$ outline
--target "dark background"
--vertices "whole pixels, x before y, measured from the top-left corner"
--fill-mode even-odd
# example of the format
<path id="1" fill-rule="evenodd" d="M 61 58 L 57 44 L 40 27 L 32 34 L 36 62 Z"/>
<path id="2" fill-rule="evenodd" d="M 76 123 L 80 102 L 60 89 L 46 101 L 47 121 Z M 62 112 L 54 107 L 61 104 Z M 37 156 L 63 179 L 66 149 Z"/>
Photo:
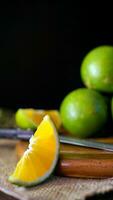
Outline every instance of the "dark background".
<path id="1" fill-rule="evenodd" d="M 8 2 L 2 2 L 0 6 L 0 107 L 16 108 L 21 107 L 35 107 L 48 109 L 59 108 L 61 101 L 67 93 L 79 87 L 83 86 L 80 79 L 80 69 L 81 61 L 88 51 L 97 46 L 105 44 L 113 45 L 113 33 L 112 29 L 113 25 L 113 20 L 112 7 L 103 6 L 93 5 L 87 6 L 82 4 L 80 5 L 75 5 L 70 1 L 67 3 L 54 3 L 48 4 L 46 3 L 17 1 L 14 3 Z"/>

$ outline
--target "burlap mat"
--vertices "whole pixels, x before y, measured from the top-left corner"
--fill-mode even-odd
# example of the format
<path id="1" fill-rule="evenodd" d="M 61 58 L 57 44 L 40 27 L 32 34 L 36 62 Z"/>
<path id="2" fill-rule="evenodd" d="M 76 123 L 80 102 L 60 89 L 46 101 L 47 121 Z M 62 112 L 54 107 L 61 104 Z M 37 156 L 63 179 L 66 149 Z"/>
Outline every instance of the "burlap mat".
<path id="1" fill-rule="evenodd" d="M 110 190 L 113 190 L 113 179 L 91 179 L 68 178 L 64 177 L 51 177 L 47 182 L 32 188 L 25 189 L 25 188 L 15 186 L 8 182 L 7 178 L 10 175 L 14 168 L 17 161 L 17 158 L 15 152 L 15 146 L 13 142 L 12 145 L 5 142 L 5 144 L 0 141 L 0 190 L 4 192 L 5 194 L 0 194 L 0 199 L 12 199 L 11 197 L 16 197 L 13 199 L 31 200 L 36 200 L 40 199 L 45 200 L 51 200 L 55 199 L 62 200 L 84 200 L 85 198 L 94 194 L 100 193 L 104 193 Z M 3 196 L 6 194 L 10 197 Z"/>

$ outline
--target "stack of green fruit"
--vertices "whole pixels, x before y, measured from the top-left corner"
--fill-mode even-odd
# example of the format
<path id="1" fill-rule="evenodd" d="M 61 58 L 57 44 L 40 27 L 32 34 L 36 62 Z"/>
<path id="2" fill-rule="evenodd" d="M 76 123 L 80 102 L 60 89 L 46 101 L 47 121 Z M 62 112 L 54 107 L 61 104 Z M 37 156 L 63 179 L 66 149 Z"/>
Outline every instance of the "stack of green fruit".
<path id="1" fill-rule="evenodd" d="M 113 117 L 113 97 L 112 99 L 111 97 L 109 102 L 105 96 L 105 94 L 108 94 L 108 100 L 110 95 L 112 96 L 113 90 L 113 47 L 111 46 L 99 46 L 88 53 L 83 60 L 80 69 L 81 78 L 83 82 L 86 87 L 77 89 L 69 93 L 63 100 L 60 107 L 60 113 L 63 125 L 66 130 L 71 134 L 75 136 L 84 138 L 86 137 L 90 137 L 94 136 L 97 132 L 102 130 L 108 120 L 109 112 L 108 105 L 110 101 L 111 106 L 110 111 Z"/>

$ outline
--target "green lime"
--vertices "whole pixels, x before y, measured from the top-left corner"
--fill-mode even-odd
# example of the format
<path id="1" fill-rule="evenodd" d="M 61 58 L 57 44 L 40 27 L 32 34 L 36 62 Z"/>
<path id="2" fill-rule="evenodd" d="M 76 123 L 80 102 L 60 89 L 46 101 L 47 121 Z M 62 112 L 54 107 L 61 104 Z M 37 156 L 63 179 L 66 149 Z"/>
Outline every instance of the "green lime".
<path id="1" fill-rule="evenodd" d="M 81 77 L 85 85 L 89 88 L 95 89 L 99 91 L 106 92 L 110 93 L 113 92 L 113 47 L 111 46 L 100 46 L 92 50 L 87 54 L 83 60 L 82 64 L 81 65 Z"/>
<path id="2" fill-rule="evenodd" d="M 108 115 L 107 104 L 104 97 L 96 91 L 95 91 L 91 89 L 84 88 L 80 88 L 80 89 L 75 90 L 68 94 L 64 99 L 61 104 L 60 109 L 60 113 L 63 125 L 66 130 L 70 132 L 70 134 L 74 135 L 78 137 L 82 137 L 83 138 L 91 136 L 102 128 L 105 123 L 106 123 Z"/>

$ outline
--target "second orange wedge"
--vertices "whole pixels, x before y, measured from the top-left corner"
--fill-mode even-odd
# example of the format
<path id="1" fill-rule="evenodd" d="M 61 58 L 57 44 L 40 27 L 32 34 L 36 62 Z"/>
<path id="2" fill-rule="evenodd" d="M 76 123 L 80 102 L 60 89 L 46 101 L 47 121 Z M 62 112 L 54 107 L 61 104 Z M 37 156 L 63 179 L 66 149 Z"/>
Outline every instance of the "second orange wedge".
<path id="1" fill-rule="evenodd" d="M 21 109 L 18 109 L 15 115 L 15 118 L 17 126 L 24 129 L 30 129 L 28 128 L 35 130 L 39 124 L 40 124 L 42 120 L 45 115 L 49 115 L 55 125 L 58 130 L 61 126 L 61 120 L 59 112 L 56 110 L 38 110 L 31 108 L 24 109 L 20 108 Z"/>

